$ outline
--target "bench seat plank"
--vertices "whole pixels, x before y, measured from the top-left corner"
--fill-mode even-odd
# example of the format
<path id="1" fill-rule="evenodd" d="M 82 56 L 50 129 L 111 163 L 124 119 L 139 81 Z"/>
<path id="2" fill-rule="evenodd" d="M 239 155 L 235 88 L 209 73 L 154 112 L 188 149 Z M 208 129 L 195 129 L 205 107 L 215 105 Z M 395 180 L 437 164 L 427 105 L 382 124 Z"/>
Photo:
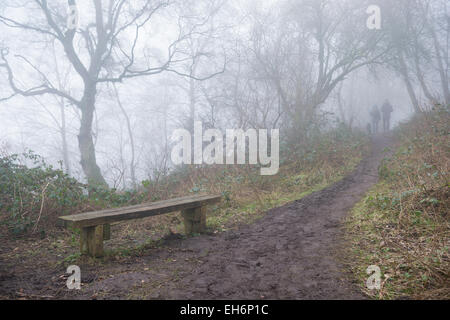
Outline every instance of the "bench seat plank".
<path id="1" fill-rule="evenodd" d="M 102 210 L 59 217 L 68 224 L 78 228 L 83 227 L 97 226 L 119 221 L 148 217 L 176 211 L 180 211 L 188 209 L 197 208 L 205 205 L 220 202 L 221 196 L 219 195 L 206 195 L 202 196 L 190 196 L 168 200 L 160 201 L 132 206 Z"/>

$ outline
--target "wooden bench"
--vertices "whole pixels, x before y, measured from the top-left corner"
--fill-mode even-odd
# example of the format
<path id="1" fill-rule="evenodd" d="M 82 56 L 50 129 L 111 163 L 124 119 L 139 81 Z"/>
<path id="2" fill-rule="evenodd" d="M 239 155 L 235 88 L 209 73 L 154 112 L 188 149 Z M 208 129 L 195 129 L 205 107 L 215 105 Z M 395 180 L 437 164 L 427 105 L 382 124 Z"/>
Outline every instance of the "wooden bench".
<path id="1" fill-rule="evenodd" d="M 120 221 L 143 218 L 178 211 L 180 211 L 184 219 L 185 234 L 200 233 L 204 231 L 206 227 L 206 216 L 205 205 L 212 204 L 221 201 L 221 195 L 201 195 L 199 196 L 191 196 L 125 207 L 77 214 L 59 217 L 64 221 L 65 226 L 71 226 L 81 229 L 80 242 L 80 249 L 82 253 L 86 253 L 95 257 L 103 257 L 103 240 L 110 240 L 110 223 Z"/>

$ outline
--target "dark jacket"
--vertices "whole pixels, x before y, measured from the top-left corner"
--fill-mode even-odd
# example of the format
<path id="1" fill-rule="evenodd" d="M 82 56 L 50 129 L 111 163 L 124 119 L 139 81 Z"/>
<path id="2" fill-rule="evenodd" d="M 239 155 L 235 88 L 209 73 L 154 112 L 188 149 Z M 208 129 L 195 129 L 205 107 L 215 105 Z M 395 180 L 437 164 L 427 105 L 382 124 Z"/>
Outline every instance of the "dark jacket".
<path id="1" fill-rule="evenodd" d="M 374 106 L 370 112 L 371 117 L 375 120 L 380 120 L 381 117 L 380 114 L 378 107 Z"/>
<path id="2" fill-rule="evenodd" d="M 389 102 L 385 102 L 387 103 L 384 103 L 381 109 L 382 112 L 384 117 L 389 117 L 391 112 L 393 112 L 393 108 L 391 104 Z"/>

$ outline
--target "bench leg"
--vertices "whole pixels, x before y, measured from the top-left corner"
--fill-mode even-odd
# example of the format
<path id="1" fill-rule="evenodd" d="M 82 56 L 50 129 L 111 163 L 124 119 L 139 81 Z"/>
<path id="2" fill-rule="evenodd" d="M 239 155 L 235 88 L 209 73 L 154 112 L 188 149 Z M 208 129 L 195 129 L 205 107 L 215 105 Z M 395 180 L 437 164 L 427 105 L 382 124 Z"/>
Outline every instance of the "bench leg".
<path id="1" fill-rule="evenodd" d="M 104 224 L 103 227 L 103 240 L 110 240 L 111 238 L 110 224 Z"/>
<path id="2" fill-rule="evenodd" d="M 185 234 L 199 233 L 203 233 L 206 229 L 206 212 L 205 207 L 200 207 L 196 208 L 188 209 L 182 211 L 182 215 L 184 219 Z"/>
<path id="3" fill-rule="evenodd" d="M 80 251 L 94 257 L 103 257 L 103 242 L 104 234 L 103 225 L 98 226 L 86 227 L 81 229 L 80 246 Z"/>

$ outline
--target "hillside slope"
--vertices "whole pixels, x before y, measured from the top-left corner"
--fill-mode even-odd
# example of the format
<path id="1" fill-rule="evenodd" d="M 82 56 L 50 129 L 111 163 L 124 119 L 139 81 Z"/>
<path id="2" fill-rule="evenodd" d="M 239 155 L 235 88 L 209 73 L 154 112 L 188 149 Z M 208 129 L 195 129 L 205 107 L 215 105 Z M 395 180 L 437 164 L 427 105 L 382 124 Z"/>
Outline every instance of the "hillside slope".
<path id="1" fill-rule="evenodd" d="M 346 260 L 362 288 L 369 296 L 380 299 L 412 298 L 417 299 L 450 299 L 450 261 L 449 170 L 450 161 L 449 132 L 450 115 L 446 109 L 436 109 L 417 116 L 411 121 L 401 126 L 395 133 L 395 153 L 384 161 L 379 171 L 380 182 L 372 188 L 365 198 L 356 205 L 347 221 L 347 235 L 348 247 Z M 366 269 L 370 265 L 377 265 L 381 270 L 381 290 L 368 290 L 364 285 L 367 276 Z"/>

